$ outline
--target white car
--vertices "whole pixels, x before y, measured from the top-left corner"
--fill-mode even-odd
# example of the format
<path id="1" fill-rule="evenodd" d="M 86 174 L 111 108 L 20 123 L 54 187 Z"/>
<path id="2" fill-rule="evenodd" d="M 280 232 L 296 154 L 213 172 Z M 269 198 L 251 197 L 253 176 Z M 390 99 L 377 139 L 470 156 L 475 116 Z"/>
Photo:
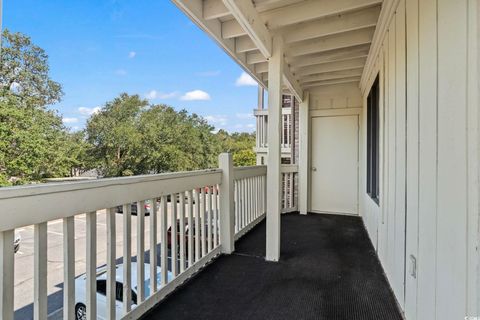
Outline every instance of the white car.
<path id="1" fill-rule="evenodd" d="M 107 319 L 106 309 L 107 301 L 106 293 L 107 271 L 106 265 L 97 269 L 97 280 L 96 284 L 97 288 L 97 319 Z M 87 319 L 86 310 L 86 274 L 78 276 L 75 281 L 75 319 L 80 320 Z M 121 319 L 123 315 L 123 264 L 116 265 L 116 319 Z M 131 267 L 132 273 L 131 277 L 132 294 L 131 292 L 132 302 L 132 309 L 136 307 L 137 299 L 137 262 L 132 262 Z M 150 296 L 150 265 L 146 263 L 144 264 L 145 272 L 145 284 L 144 282 L 145 297 Z M 160 280 L 161 268 L 157 266 L 157 288 L 160 288 Z M 173 278 L 171 272 L 167 272 L 168 282 L 170 282 Z"/>

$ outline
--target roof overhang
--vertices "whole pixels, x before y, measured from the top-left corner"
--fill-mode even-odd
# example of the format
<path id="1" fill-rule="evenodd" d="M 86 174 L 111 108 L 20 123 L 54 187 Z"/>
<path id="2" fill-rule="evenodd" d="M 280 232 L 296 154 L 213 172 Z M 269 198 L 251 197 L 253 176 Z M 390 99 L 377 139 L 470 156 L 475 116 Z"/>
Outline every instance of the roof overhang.
<path id="1" fill-rule="evenodd" d="M 382 0 L 172 0 L 185 14 L 211 37 L 251 76 L 263 87 L 268 88 L 268 60 L 272 54 L 272 40 L 274 36 L 281 35 L 284 43 L 284 72 L 283 76 L 285 88 L 299 100 L 303 101 L 303 91 L 339 83 L 354 83 L 361 87 L 361 82 L 366 83 L 368 78 L 365 65 L 373 62 L 371 48 L 377 48 L 371 45 L 375 40 L 383 37 L 375 26 L 388 18 L 397 0 L 386 0 L 382 7 Z"/>

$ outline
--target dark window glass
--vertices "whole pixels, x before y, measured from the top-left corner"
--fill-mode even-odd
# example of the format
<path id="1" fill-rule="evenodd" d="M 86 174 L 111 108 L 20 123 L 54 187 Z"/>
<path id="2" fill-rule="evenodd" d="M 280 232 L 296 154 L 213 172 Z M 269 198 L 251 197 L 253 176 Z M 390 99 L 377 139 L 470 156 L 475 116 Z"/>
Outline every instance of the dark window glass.
<path id="1" fill-rule="evenodd" d="M 96 287 L 97 285 L 97 293 L 101 294 L 106 296 L 106 280 L 97 280 Z"/>
<path id="2" fill-rule="evenodd" d="M 367 192 L 372 199 L 379 205 L 379 88 L 379 81 L 378 75 L 372 86 L 367 99 L 367 180 Z"/>
<path id="3" fill-rule="evenodd" d="M 116 282 L 116 300 L 122 302 L 123 302 L 123 284 L 119 282 Z M 131 300 L 133 304 L 137 304 L 137 298 L 136 294 L 132 289 L 131 294 Z"/>

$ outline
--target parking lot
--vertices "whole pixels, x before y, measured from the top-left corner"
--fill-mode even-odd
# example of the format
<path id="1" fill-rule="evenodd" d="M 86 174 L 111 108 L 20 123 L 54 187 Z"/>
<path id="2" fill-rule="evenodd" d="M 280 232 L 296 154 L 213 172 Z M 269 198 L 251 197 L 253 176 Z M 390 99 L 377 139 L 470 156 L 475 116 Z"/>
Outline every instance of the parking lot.
<path id="1" fill-rule="evenodd" d="M 33 301 L 34 281 L 33 276 L 34 254 L 34 229 L 32 225 L 15 230 L 22 237 L 20 249 L 15 256 L 15 319 L 33 319 Z M 48 223 L 48 307 L 49 319 L 61 319 L 63 300 L 62 292 L 63 276 L 63 243 L 62 220 L 56 220 Z M 75 276 L 85 273 L 86 259 L 86 215 L 77 215 L 75 219 Z M 97 212 L 97 267 L 106 263 L 107 250 L 106 213 L 104 209 Z M 123 234 L 123 214 L 116 214 L 117 232 L 116 236 L 117 242 L 116 257 L 121 258 L 123 250 L 122 240 Z M 132 256 L 136 255 L 137 232 L 136 231 L 137 217 L 132 215 Z M 145 250 L 149 250 L 149 217 L 145 217 Z M 158 227 L 157 239 L 160 239 L 160 228 Z"/>

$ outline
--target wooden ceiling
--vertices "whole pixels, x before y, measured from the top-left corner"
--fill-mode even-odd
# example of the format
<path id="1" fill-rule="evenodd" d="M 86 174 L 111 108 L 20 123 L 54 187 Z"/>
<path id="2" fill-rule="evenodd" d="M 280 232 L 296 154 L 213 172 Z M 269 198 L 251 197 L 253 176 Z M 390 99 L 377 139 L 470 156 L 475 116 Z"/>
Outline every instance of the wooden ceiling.
<path id="1" fill-rule="evenodd" d="M 374 35 L 383 0 L 171 0 L 204 30 L 253 77 L 263 86 L 268 86 L 268 68 L 267 59 L 272 55 L 272 37 L 279 35 L 283 37 L 285 54 L 284 81 L 288 89 L 301 100 L 302 90 L 340 83 L 359 83 Z"/>

